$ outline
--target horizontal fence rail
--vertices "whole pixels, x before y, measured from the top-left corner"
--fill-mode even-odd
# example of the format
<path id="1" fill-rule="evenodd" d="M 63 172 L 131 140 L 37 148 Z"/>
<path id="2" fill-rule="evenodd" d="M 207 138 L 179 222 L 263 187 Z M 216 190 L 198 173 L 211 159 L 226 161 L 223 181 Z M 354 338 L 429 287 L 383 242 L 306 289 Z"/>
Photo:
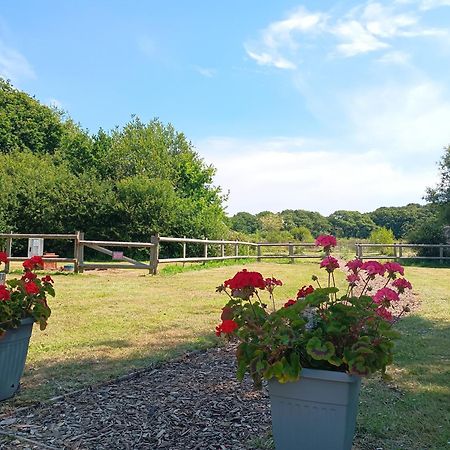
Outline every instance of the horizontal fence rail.
<path id="1" fill-rule="evenodd" d="M 403 243 L 385 244 L 355 243 L 356 257 L 361 260 L 374 258 L 379 259 L 410 259 L 417 260 L 421 259 L 438 260 L 442 263 L 445 260 L 450 260 L 450 256 L 445 256 L 445 249 L 450 253 L 450 244 L 409 244 Z M 416 255 L 415 253 L 411 253 L 411 250 L 418 249 L 427 249 L 425 248 L 439 249 L 439 256 Z M 377 249 L 381 251 L 376 253 L 364 254 L 364 249 Z M 386 252 L 390 254 L 382 254 Z"/>
<path id="2" fill-rule="evenodd" d="M 259 262 L 263 259 L 287 259 L 292 263 L 297 259 L 323 258 L 323 251 L 313 243 L 294 242 L 278 243 L 236 241 L 230 240 L 189 238 L 185 237 L 169 237 L 154 235 L 150 237 L 150 242 L 138 242 L 91 240 L 85 239 L 83 231 L 69 234 L 7 233 L 0 233 L 0 237 L 6 244 L 6 251 L 9 261 L 4 267 L 7 274 L 10 269 L 10 262 L 27 260 L 26 256 L 12 256 L 12 241 L 16 239 L 73 240 L 73 257 L 64 257 L 44 253 L 43 258 L 44 263 L 70 263 L 74 265 L 74 271 L 81 273 L 85 270 L 100 269 L 144 269 L 153 274 L 157 273 L 159 264 L 170 263 L 183 263 L 246 259 L 255 259 Z M 450 244 L 407 244 L 403 243 L 385 244 L 355 243 L 356 257 L 362 260 L 367 259 L 426 259 L 443 261 L 450 260 Z M 124 255 L 122 251 L 114 250 L 118 248 L 139 248 L 148 251 L 148 262 L 141 261 Z M 111 257 L 112 262 L 85 262 L 85 247 Z M 439 256 L 418 255 L 413 250 L 426 249 L 439 249 Z M 165 245 L 179 244 L 180 248 L 178 257 L 164 255 L 177 253 L 176 246 L 168 253 Z M 188 245 L 192 247 L 188 256 Z"/>

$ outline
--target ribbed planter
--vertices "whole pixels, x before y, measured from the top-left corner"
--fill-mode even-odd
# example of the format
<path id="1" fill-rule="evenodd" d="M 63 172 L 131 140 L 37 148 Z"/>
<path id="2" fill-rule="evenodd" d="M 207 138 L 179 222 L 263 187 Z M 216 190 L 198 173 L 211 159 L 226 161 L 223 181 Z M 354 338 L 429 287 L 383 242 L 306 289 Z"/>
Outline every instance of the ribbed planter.
<path id="1" fill-rule="evenodd" d="M 0 339 L 0 401 L 7 399 L 13 396 L 18 389 L 20 380 L 24 370 L 28 347 L 34 321 L 31 317 L 21 320 L 21 324 L 18 328 L 8 330 Z"/>
<path id="2" fill-rule="evenodd" d="M 360 383 L 360 377 L 351 376 L 344 373 L 321 370 L 302 369 L 301 378 L 298 382 L 282 384 L 273 379 L 268 382 L 271 405 L 272 427 L 276 450 L 351 450 L 356 421 Z"/>

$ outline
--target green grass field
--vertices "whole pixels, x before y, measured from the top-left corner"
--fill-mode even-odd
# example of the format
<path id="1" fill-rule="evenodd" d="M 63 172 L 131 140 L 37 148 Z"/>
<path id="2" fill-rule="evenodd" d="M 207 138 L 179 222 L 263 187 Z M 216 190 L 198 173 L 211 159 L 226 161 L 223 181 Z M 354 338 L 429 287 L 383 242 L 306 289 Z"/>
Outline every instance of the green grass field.
<path id="1" fill-rule="evenodd" d="M 184 351 L 219 344 L 213 330 L 219 319 L 220 310 L 226 298 L 214 292 L 216 287 L 242 267 L 241 263 L 235 266 L 218 266 L 202 270 L 167 269 L 154 278 L 143 271 L 127 270 L 92 271 L 81 275 L 54 275 L 57 298 L 50 300 L 53 311 L 47 330 L 41 332 L 36 328 L 33 333 L 20 395 L 0 405 L 0 412 L 38 400 L 44 400 L 56 395 L 117 377 L 147 366 L 154 362 L 174 357 Z M 387 383 L 375 378 L 365 380 L 362 391 L 357 431 L 357 445 L 362 449 L 378 445 L 384 449 L 449 449 L 450 411 L 450 268 L 436 268 L 408 267 L 406 275 L 414 284 L 414 291 L 421 302 L 421 307 L 398 324 L 405 337 L 398 343 L 396 363 L 390 370 L 394 381 Z M 277 291 L 280 303 L 293 296 L 301 285 L 309 284 L 312 273 L 319 273 L 317 263 L 301 261 L 295 264 L 260 263 L 252 262 L 246 267 L 283 280 L 284 286 Z"/>

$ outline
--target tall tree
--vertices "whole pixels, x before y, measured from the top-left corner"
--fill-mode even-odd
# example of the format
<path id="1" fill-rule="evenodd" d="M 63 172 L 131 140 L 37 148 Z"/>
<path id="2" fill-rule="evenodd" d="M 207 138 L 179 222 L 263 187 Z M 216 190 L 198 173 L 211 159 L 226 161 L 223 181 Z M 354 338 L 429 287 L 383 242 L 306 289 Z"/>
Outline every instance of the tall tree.
<path id="1" fill-rule="evenodd" d="M 53 154 L 59 146 L 63 132 L 63 127 L 59 113 L 51 108 L 41 104 L 35 99 L 27 94 L 16 89 L 12 86 L 10 82 L 0 78 L 0 153 L 9 153 L 16 150 L 28 150 L 33 153 L 42 154 L 48 153 Z"/>

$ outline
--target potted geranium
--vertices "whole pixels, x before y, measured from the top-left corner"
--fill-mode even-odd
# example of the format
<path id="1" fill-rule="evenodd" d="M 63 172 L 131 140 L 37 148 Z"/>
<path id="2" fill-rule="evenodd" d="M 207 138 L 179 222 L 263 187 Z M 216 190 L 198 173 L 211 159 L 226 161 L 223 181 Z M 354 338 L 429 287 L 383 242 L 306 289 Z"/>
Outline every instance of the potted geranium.
<path id="1" fill-rule="evenodd" d="M 385 375 L 387 366 L 393 362 L 394 341 L 400 335 L 391 327 L 409 307 L 399 305 L 400 295 L 412 286 L 406 279 L 397 277 L 405 272 L 401 266 L 394 262 L 382 264 L 377 261 L 363 262 L 357 259 L 343 264 L 329 254 L 337 242 L 333 236 L 320 236 L 315 243 L 323 247 L 326 256 L 319 265 L 327 274 L 326 286 L 322 286 L 317 276 L 312 277 L 318 287 L 306 286 L 299 290 L 296 299 L 290 299 L 279 309 L 275 308 L 274 288 L 282 282 L 274 278 L 264 278 L 260 273 L 243 270 L 216 289 L 228 295 L 229 299 L 222 311 L 222 322 L 216 329 L 216 334 L 237 339 L 237 376 L 241 380 L 248 371 L 256 387 L 261 387 L 263 379 L 267 380 L 271 401 L 272 425 L 275 444 L 278 450 L 311 449 L 351 449 L 355 425 L 361 376 L 366 376 L 378 372 Z M 343 295 L 339 294 L 334 275 L 336 270 L 341 266 L 347 270 L 347 286 Z M 269 297 L 267 303 L 260 295 L 265 290 Z M 372 290 L 372 285 L 378 285 L 380 289 Z"/>
<path id="2" fill-rule="evenodd" d="M 54 296 L 53 279 L 48 275 L 39 278 L 35 272 L 35 270 L 43 267 L 43 259 L 38 256 L 34 256 L 23 262 L 24 273 L 19 279 L 15 278 L 7 281 L 2 280 L 0 287 L 0 401 L 12 397 L 18 388 L 20 379 L 24 369 L 32 327 L 35 322 L 39 323 L 41 330 L 45 330 L 51 311 L 47 303 L 47 295 Z M 0 252 L 0 264 L 8 262 L 7 254 Z"/>

